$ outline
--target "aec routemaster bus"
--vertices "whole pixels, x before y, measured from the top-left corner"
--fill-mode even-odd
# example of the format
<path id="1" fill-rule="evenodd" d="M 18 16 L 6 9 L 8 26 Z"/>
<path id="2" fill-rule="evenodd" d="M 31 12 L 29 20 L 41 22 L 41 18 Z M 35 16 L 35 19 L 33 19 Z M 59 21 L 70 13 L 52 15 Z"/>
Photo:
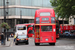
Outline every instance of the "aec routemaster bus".
<path id="1" fill-rule="evenodd" d="M 40 45 L 40 43 L 49 43 L 51 45 L 55 45 L 56 41 L 56 26 L 55 17 L 55 13 L 53 9 L 40 9 L 38 10 L 37 11 L 36 9 L 35 14 L 34 24 L 35 22 L 34 26 L 35 24 L 34 31 L 35 35 L 34 36 L 35 41 L 35 45 Z"/>

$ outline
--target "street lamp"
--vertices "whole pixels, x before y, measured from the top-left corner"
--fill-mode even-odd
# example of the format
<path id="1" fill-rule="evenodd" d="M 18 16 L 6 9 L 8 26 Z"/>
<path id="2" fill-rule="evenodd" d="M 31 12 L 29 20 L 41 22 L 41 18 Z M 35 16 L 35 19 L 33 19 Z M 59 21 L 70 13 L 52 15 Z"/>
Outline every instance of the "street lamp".
<path id="1" fill-rule="evenodd" d="M 20 10 L 20 24 L 22 24 L 22 10 Z"/>
<path id="2" fill-rule="evenodd" d="M 4 8 L 3 7 L 4 11 L 4 22 L 6 22 L 6 16 L 5 5 L 5 0 L 3 0 L 3 4 Z"/>
<path id="3" fill-rule="evenodd" d="M 3 0 L 3 4 L 4 8 L 3 7 L 4 11 L 4 22 L 6 22 L 6 17 L 5 6 L 5 0 Z M 4 31 L 5 37 L 4 44 L 5 46 L 6 34 L 6 29 L 4 27 Z"/>
<path id="4" fill-rule="evenodd" d="M 6 4 L 7 2 L 7 13 L 6 11 L 7 14 L 7 18 L 9 16 L 8 11 L 8 4 L 9 4 L 8 0 L 7 0 Z M 7 36 L 7 41 L 9 41 L 8 38 L 8 33 Z"/>
<path id="5" fill-rule="evenodd" d="M 7 2 L 7 13 L 6 11 L 7 14 L 7 18 L 8 16 L 8 7 L 9 3 L 8 0 L 7 0 L 6 4 Z"/>

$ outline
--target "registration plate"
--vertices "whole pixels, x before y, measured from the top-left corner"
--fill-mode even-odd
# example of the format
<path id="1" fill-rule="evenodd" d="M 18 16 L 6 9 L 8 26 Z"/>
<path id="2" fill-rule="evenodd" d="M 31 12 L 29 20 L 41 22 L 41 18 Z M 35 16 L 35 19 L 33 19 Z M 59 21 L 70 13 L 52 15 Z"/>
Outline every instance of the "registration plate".
<path id="1" fill-rule="evenodd" d="M 20 39 L 23 40 L 25 39 Z"/>
<path id="2" fill-rule="evenodd" d="M 44 39 L 47 41 L 48 41 L 48 39 Z"/>

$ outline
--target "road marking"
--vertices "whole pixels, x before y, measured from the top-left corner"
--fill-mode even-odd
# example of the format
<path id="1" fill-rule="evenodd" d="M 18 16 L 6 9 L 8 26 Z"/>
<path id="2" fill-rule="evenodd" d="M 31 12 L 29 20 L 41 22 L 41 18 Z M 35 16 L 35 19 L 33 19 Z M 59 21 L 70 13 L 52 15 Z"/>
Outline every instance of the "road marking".
<path id="1" fill-rule="evenodd" d="M 10 46 L 11 48 L 13 45 L 13 41 L 12 39 Z"/>
<path id="2" fill-rule="evenodd" d="M 2 47 L 1 45 L 0 47 Z"/>
<path id="3" fill-rule="evenodd" d="M 28 40 L 32 40 L 34 39 L 30 39 Z"/>
<path id="4" fill-rule="evenodd" d="M 55 43 L 60 43 L 58 41 Z"/>
<path id="5" fill-rule="evenodd" d="M 61 46 L 56 46 L 54 47 L 59 48 L 70 49 L 74 49 L 74 46 L 70 46 L 65 45 Z"/>

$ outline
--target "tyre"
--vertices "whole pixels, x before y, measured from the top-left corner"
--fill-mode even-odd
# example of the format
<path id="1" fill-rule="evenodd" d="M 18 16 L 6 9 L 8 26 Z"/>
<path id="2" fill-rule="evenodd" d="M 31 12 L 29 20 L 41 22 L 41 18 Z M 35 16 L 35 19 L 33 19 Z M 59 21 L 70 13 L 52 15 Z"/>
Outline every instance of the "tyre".
<path id="1" fill-rule="evenodd" d="M 35 43 L 36 46 L 40 45 L 40 43 Z"/>
<path id="2" fill-rule="evenodd" d="M 15 45 L 18 45 L 18 43 L 15 43 Z"/>
<path id="3" fill-rule="evenodd" d="M 27 46 L 29 43 L 30 42 L 26 42 Z"/>
<path id="4" fill-rule="evenodd" d="M 55 45 L 55 43 L 49 43 L 49 45 Z"/>
<path id="5" fill-rule="evenodd" d="M 51 44 L 54 45 L 55 45 L 55 43 Z"/>
<path id="6" fill-rule="evenodd" d="M 58 39 L 60 38 L 55 38 Z"/>
<path id="7" fill-rule="evenodd" d="M 28 41 L 24 43 L 28 45 L 30 43 Z"/>

